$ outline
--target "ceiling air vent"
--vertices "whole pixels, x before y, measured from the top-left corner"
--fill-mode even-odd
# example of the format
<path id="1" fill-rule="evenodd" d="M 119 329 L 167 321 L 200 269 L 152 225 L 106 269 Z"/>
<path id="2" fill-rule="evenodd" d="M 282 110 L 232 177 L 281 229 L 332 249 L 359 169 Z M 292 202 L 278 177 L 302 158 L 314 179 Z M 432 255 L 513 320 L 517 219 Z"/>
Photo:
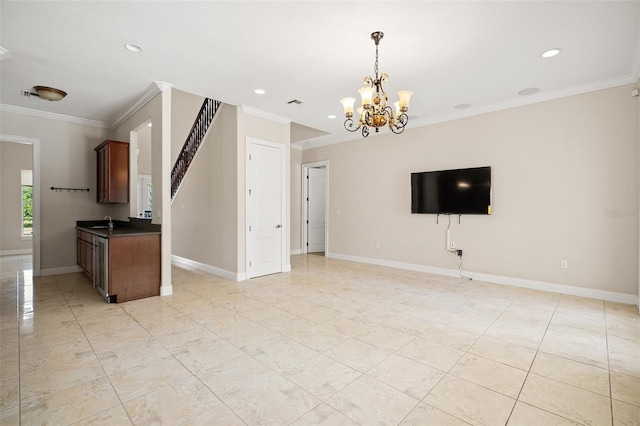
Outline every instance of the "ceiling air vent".
<path id="1" fill-rule="evenodd" d="M 36 93 L 31 91 L 32 90 L 26 90 L 22 89 L 21 92 L 21 96 L 29 98 L 39 99 L 41 100 L 45 100 Z"/>
<path id="2" fill-rule="evenodd" d="M 287 104 L 293 104 L 298 105 L 302 104 L 302 101 L 295 99 L 288 101 Z"/>

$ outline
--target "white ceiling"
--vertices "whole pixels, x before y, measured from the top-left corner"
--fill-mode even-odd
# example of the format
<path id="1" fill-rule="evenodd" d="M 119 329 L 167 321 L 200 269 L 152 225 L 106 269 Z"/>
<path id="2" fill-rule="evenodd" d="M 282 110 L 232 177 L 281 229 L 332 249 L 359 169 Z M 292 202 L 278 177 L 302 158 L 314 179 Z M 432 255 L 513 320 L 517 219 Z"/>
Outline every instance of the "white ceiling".
<path id="1" fill-rule="evenodd" d="M 589 90 L 638 81 L 640 58 L 640 1 L 560 2 L 450 2 L 242 1 L 166 2 L 133 1 L 117 2 L 33 2 L 0 1 L 0 46 L 9 51 L 0 62 L 0 104 L 55 113 L 112 124 L 116 117 L 138 100 L 153 81 L 168 82 L 178 89 L 230 103 L 259 109 L 329 133 L 310 144 L 316 145 L 359 137 L 344 130 L 341 97 L 356 96 L 364 75 L 372 75 L 375 49 L 369 33 L 379 30 L 386 34 L 380 45 L 380 71 L 391 75 L 385 87 L 395 101 L 397 89 L 413 89 L 409 127 Z M 54 86 L 69 93 L 60 103 L 22 97 L 20 91 L 36 85 Z M 540 57 L 541 52 L 556 47 L 563 49 L 561 55 L 547 60 Z M 517 94 L 522 88 L 540 87 L 540 93 L 524 97 Z M 132 53 L 124 48 L 124 43 L 135 43 L 143 47 L 143 53 Z M 466 102 L 473 106 L 460 111 L 453 106 Z M 303 105 L 287 105 L 292 98 L 303 101 Z M 267 90 L 265 95 L 255 95 L 255 88 Z M 339 118 L 328 119 L 330 113 Z"/>

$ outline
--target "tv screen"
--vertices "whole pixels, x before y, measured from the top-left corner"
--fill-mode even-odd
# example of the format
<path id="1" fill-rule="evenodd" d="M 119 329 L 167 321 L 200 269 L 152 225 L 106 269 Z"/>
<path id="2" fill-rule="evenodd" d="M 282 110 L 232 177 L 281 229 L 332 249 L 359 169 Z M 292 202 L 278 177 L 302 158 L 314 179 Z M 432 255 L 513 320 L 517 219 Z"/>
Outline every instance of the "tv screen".
<path id="1" fill-rule="evenodd" d="M 411 202 L 411 212 L 421 214 L 491 214 L 491 166 L 484 167 L 412 173 L 411 180 L 412 197 Z"/>

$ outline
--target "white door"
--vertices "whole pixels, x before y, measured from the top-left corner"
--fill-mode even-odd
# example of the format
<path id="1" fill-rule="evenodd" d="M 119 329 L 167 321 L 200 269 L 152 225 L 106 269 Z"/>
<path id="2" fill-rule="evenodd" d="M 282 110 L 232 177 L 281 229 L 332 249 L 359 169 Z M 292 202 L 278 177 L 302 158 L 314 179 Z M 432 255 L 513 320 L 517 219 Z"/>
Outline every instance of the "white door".
<path id="1" fill-rule="evenodd" d="M 251 142 L 249 148 L 248 184 L 249 182 L 248 207 L 249 211 L 248 218 L 248 269 L 247 274 L 249 278 L 253 277 L 282 272 L 283 268 L 282 250 L 283 240 L 283 172 L 283 147 L 272 146 Z"/>
<path id="2" fill-rule="evenodd" d="M 312 253 L 325 252 L 325 181 L 326 168 L 308 168 L 307 182 L 308 188 L 307 192 L 308 196 L 307 204 L 307 233 L 308 241 L 307 252 Z"/>

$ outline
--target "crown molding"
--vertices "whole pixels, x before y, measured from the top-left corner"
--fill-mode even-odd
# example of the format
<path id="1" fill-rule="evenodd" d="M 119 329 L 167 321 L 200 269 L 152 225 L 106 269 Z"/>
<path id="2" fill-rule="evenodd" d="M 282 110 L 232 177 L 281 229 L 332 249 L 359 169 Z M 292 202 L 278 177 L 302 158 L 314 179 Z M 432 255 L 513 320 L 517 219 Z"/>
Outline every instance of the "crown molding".
<path id="1" fill-rule="evenodd" d="M 173 87 L 172 84 L 160 81 L 155 81 L 142 93 L 141 97 L 128 108 L 115 118 L 109 127 L 113 129 L 118 127 L 131 117 L 141 108 L 158 94 Z"/>
<path id="2" fill-rule="evenodd" d="M 0 111 L 30 116 L 34 117 L 54 120 L 89 126 L 101 128 L 111 128 L 107 123 L 101 121 L 86 119 L 60 114 L 36 110 L 4 104 L 0 104 Z"/>
<path id="3" fill-rule="evenodd" d="M 293 121 L 291 119 L 283 116 L 278 115 L 251 107 L 244 105 L 240 105 L 241 109 L 244 113 L 267 119 L 273 121 L 283 124 L 289 124 Z"/>
<path id="4" fill-rule="evenodd" d="M 518 98 L 457 112 L 424 119 L 419 119 L 414 121 L 410 121 L 410 126 L 405 130 L 409 131 L 416 128 L 484 114 L 552 100 L 596 91 L 625 85 L 629 84 L 638 83 L 638 77 L 633 75 L 626 75 L 619 77 L 575 86 L 563 89 Z M 362 138 L 354 138 L 352 134 L 345 134 L 343 133 L 336 134 L 331 134 L 312 139 L 309 143 L 295 142 L 303 150 L 312 149 L 354 140 L 359 140 Z M 387 133 L 377 134 L 372 133 L 368 137 L 377 137 Z"/>
<path id="5" fill-rule="evenodd" d="M 598 81 L 557 90 L 533 95 L 519 97 L 515 99 L 471 109 L 452 114 L 443 115 L 429 119 L 418 120 L 415 122 L 417 127 L 439 123 L 467 117 L 489 113 L 558 99 L 606 89 L 631 84 L 637 82 L 635 76 L 627 75 L 616 78 Z"/>

